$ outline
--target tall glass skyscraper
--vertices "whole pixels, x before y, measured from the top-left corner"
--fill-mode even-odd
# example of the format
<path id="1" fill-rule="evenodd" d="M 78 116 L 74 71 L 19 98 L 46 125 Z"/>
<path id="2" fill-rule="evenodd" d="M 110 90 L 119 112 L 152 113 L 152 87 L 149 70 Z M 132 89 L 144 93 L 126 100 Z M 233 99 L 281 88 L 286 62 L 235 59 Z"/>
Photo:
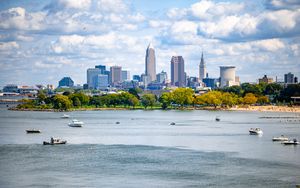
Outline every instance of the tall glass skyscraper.
<path id="1" fill-rule="evenodd" d="M 173 86 L 184 87 L 185 87 L 186 84 L 185 79 L 184 62 L 184 60 L 182 56 L 172 56 L 171 63 L 171 83 Z"/>
<path id="2" fill-rule="evenodd" d="M 156 80 L 156 63 L 155 52 L 154 48 L 151 43 L 148 46 L 147 51 L 146 49 L 145 66 L 145 75 L 148 76 L 149 76 L 149 81 L 151 81 L 151 82 Z"/>

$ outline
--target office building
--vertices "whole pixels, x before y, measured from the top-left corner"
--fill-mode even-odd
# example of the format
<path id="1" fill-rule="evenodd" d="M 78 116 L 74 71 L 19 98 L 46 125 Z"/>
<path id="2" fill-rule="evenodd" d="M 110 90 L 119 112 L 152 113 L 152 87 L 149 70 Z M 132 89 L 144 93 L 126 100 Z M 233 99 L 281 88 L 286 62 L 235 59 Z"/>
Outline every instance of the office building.
<path id="1" fill-rule="evenodd" d="M 145 75 L 149 76 L 150 82 L 155 81 L 156 79 L 156 63 L 155 52 L 154 48 L 151 43 L 150 43 L 146 51 L 145 64 Z"/>
<path id="2" fill-rule="evenodd" d="M 126 70 L 122 70 L 122 81 L 126 81 L 130 80 L 130 72 Z"/>
<path id="3" fill-rule="evenodd" d="M 133 80 L 139 82 L 141 81 L 141 77 L 138 75 L 133 75 Z"/>
<path id="4" fill-rule="evenodd" d="M 69 77 L 66 77 L 62 78 L 59 82 L 59 86 L 57 87 L 73 87 L 74 85 L 74 84 L 73 80 Z"/>
<path id="5" fill-rule="evenodd" d="M 102 74 L 98 74 L 97 77 L 97 89 L 102 90 L 108 89 L 106 88 L 109 86 L 109 82 L 108 75 Z"/>
<path id="6" fill-rule="evenodd" d="M 267 77 L 267 75 L 263 75 L 265 76 L 259 79 L 259 84 L 266 83 L 266 84 L 273 83 L 273 78 Z"/>
<path id="7" fill-rule="evenodd" d="M 214 89 L 218 87 L 218 85 L 219 79 L 215 78 L 207 78 L 209 77 L 203 79 L 203 83 L 204 83 L 206 87 L 211 87 L 209 88 Z"/>
<path id="8" fill-rule="evenodd" d="M 290 71 L 288 74 L 284 74 L 284 83 L 287 84 L 293 84 L 295 80 L 294 79 L 294 73 L 293 75 Z"/>
<path id="9" fill-rule="evenodd" d="M 101 74 L 101 69 L 95 68 L 91 68 L 87 69 L 87 80 L 88 88 L 91 89 L 97 89 L 98 75 Z"/>
<path id="10" fill-rule="evenodd" d="M 238 80 L 236 79 L 235 72 L 235 67 L 233 66 L 221 66 L 220 69 L 220 87 L 228 87 L 236 85 L 239 85 L 239 82 L 237 82 Z"/>
<path id="11" fill-rule="evenodd" d="M 185 77 L 184 64 L 184 60 L 182 56 L 173 56 L 171 60 L 171 84 L 174 86 L 181 87 L 185 87 Z"/>
<path id="12" fill-rule="evenodd" d="M 19 91 L 19 90 L 18 86 L 13 84 L 11 84 L 4 86 L 3 91 L 3 92 L 14 93 L 18 93 Z"/>
<path id="13" fill-rule="evenodd" d="M 203 53 L 202 51 L 201 62 L 200 60 L 199 71 L 199 81 L 202 82 L 204 78 L 206 78 L 207 73 L 206 70 L 206 65 L 203 57 Z"/>
<path id="14" fill-rule="evenodd" d="M 157 74 L 156 77 L 156 81 L 161 84 L 162 84 L 166 83 L 167 77 L 167 73 L 163 71 L 162 72 Z"/>
<path id="15" fill-rule="evenodd" d="M 120 66 L 113 66 L 111 67 L 110 68 L 110 83 L 115 86 L 115 85 L 119 85 L 117 84 L 121 83 L 122 79 L 122 67 Z"/>

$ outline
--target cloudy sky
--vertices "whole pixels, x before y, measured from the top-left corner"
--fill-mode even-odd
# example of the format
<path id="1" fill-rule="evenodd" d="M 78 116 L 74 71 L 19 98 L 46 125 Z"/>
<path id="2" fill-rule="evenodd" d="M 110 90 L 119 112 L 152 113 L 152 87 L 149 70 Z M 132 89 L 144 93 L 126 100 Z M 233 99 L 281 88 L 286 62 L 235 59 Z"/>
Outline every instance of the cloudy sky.
<path id="1" fill-rule="evenodd" d="M 99 64 L 108 66 L 119 65 L 128 70 L 133 74 L 140 74 L 144 72 L 145 51 L 150 41 L 156 49 L 157 71 L 165 70 L 170 73 L 170 60 L 172 55 L 182 55 L 185 60 L 186 73 L 191 76 L 198 76 L 198 67 L 203 49 L 204 55 L 210 77 L 219 77 L 219 65 L 236 65 L 238 74 L 243 82 L 249 81 L 254 82 L 265 74 L 282 80 L 285 73 L 291 72 L 300 77 L 300 0 L 258 0 L 246 1 L 234 0 L 230 1 L 210 0 L 86 0 L 30 0 L 26 1 L 14 0 L 0 1 L 0 87 L 10 83 L 21 85 L 48 84 L 58 85 L 58 80 L 65 76 L 71 76 L 76 84 L 82 84 L 86 82 L 86 69 Z"/>

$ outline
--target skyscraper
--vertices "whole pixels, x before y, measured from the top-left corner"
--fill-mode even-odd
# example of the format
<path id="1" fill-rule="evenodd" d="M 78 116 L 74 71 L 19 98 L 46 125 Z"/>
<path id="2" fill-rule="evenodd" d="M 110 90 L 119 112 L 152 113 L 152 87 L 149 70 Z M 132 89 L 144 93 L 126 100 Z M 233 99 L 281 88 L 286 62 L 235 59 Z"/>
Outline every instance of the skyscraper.
<path id="1" fill-rule="evenodd" d="M 290 71 L 288 74 L 284 74 L 284 83 L 287 84 L 293 84 L 294 82 L 294 73 L 293 75 Z"/>
<path id="2" fill-rule="evenodd" d="M 206 79 L 206 65 L 204 61 L 203 55 L 203 51 L 202 54 L 200 63 L 199 68 L 199 81 L 201 81 L 202 82 L 205 77 Z"/>
<path id="3" fill-rule="evenodd" d="M 64 87 L 62 86 L 67 87 L 73 87 L 74 85 L 74 81 L 69 77 L 66 77 L 62 78 L 59 82 L 59 87 Z"/>
<path id="4" fill-rule="evenodd" d="M 239 81 L 238 83 L 237 78 L 235 75 L 235 66 L 220 66 L 220 87 L 228 87 L 236 85 L 239 85 Z"/>
<path id="5" fill-rule="evenodd" d="M 145 75 L 149 76 L 150 80 L 151 81 L 155 81 L 156 79 L 156 63 L 155 52 L 154 48 L 151 43 L 148 46 L 147 51 L 146 49 L 145 66 Z"/>
<path id="6" fill-rule="evenodd" d="M 100 73 L 101 75 L 101 70 L 97 68 L 91 68 L 87 69 L 87 80 L 88 88 L 91 89 L 95 89 L 97 88 L 98 76 Z"/>
<path id="7" fill-rule="evenodd" d="M 172 56 L 171 63 L 171 84 L 175 86 L 182 87 L 186 86 L 185 85 L 185 77 L 184 64 L 184 60 L 182 56 Z"/>
<path id="8" fill-rule="evenodd" d="M 130 72 L 127 70 L 122 70 L 122 81 L 126 81 L 130 80 Z"/>
<path id="9" fill-rule="evenodd" d="M 121 82 L 122 80 L 122 67 L 120 66 L 113 66 L 111 67 L 110 68 L 110 81 L 112 85 L 115 85 Z"/>

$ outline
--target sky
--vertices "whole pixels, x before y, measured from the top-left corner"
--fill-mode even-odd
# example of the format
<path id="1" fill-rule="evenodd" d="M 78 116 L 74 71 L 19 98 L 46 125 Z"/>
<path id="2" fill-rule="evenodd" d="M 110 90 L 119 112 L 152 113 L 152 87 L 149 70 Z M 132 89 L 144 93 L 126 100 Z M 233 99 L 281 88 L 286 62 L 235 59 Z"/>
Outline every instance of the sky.
<path id="1" fill-rule="evenodd" d="M 170 60 L 173 55 L 182 55 L 185 61 L 185 70 L 189 76 L 198 76 L 200 59 L 203 51 L 209 77 L 215 78 L 219 77 L 219 66 L 231 65 L 236 66 L 236 73 L 242 82 L 255 82 L 265 74 L 282 81 L 285 73 L 292 72 L 295 76 L 300 77 L 300 0 L 243 0 L 144 0 L 34 0 L 1 0 L 0 5 L 0 87 L 10 84 L 24 85 L 47 84 L 53 84 L 57 86 L 60 79 L 65 76 L 70 76 L 76 84 L 86 84 L 86 70 L 97 65 L 104 65 L 108 66 L 119 65 L 125 70 L 129 70 L 131 75 L 145 73 L 145 57 L 147 45 L 151 42 L 155 48 L 157 73 L 163 70 L 167 72 L 170 79 Z"/>

